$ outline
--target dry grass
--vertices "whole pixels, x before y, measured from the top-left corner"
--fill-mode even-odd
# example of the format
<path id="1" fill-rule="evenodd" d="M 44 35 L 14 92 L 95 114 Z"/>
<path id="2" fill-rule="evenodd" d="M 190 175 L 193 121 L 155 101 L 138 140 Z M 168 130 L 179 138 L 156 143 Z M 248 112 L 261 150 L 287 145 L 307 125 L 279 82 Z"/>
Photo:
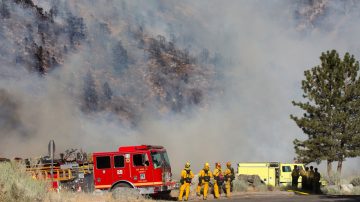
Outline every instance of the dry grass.
<path id="1" fill-rule="evenodd" d="M 107 202 L 123 201 L 126 202 L 143 202 L 154 201 L 143 196 L 133 189 L 126 189 L 111 193 L 106 191 L 102 192 L 87 193 L 79 192 L 62 191 L 59 193 L 49 191 L 49 183 L 45 181 L 35 180 L 29 174 L 25 172 L 25 167 L 16 163 L 0 163 L 0 201 L 13 202 L 37 202 L 35 201 L 44 202 Z"/>
<path id="2" fill-rule="evenodd" d="M 45 182 L 41 181 L 37 181 L 33 180 L 31 176 L 26 173 L 24 167 L 16 163 L 0 163 L 0 201 L 21 201 L 19 202 L 26 201 L 42 201 L 46 194 L 47 190 L 47 186 Z"/>
<path id="3" fill-rule="evenodd" d="M 144 197 L 137 193 L 136 195 L 134 192 L 136 190 L 128 189 L 130 190 L 126 190 L 117 196 L 114 197 L 114 194 L 109 192 L 97 193 L 85 193 L 81 192 L 77 193 L 75 192 L 48 193 L 46 197 L 44 198 L 44 202 L 116 202 L 114 201 L 119 202 L 119 201 L 124 202 L 146 202 L 155 201 Z"/>
<path id="4" fill-rule="evenodd" d="M 357 186 L 360 187 L 360 176 L 356 177 L 354 177 L 350 182 L 353 186 Z"/>

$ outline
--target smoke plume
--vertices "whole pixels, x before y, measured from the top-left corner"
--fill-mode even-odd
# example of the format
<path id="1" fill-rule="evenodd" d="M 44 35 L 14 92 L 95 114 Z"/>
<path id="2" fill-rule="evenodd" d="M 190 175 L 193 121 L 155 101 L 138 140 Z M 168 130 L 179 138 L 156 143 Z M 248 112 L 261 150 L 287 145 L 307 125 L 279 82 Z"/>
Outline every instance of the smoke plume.
<path id="1" fill-rule="evenodd" d="M 48 141 L 54 138 L 59 152 L 69 148 L 81 148 L 86 151 L 114 151 L 121 145 L 152 144 L 166 146 L 174 169 L 177 173 L 186 161 L 190 161 L 196 171 L 205 162 L 275 161 L 290 162 L 295 156 L 292 142 L 294 138 L 305 138 L 305 134 L 289 119 L 289 114 L 301 112 L 291 105 L 291 101 L 303 99 L 300 83 L 303 78 L 303 71 L 319 64 L 319 57 L 322 51 L 336 49 L 342 54 L 348 51 L 358 58 L 360 54 L 358 36 L 360 32 L 357 9 L 359 5 L 356 1 L 257 1 L 249 0 L 224 2 L 219 0 L 170 2 L 166 1 L 111 1 L 81 0 L 77 1 L 55 0 L 0 0 L 0 127 L 0 155 L 5 157 L 45 155 Z M 345 172 L 354 173 L 360 165 L 359 158 L 345 162 Z"/>

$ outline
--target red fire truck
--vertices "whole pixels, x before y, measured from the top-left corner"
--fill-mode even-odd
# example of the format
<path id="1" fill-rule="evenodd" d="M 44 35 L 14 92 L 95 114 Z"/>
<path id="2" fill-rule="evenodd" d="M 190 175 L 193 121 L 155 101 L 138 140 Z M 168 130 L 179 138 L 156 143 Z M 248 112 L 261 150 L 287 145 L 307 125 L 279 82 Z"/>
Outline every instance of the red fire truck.
<path id="1" fill-rule="evenodd" d="M 95 189 L 108 189 L 113 190 L 120 187 L 135 188 L 139 190 L 141 194 L 146 194 L 169 193 L 175 188 L 175 183 L 172 179 L 171 167 L 167 153 L 164 147 L 160 146 L 146 145 L 142 145 L 138 146 L 127 146 L 119 147 L 118 151 L 110 152 L 99 152 L 93 153 L 93 161 L 94 183 Z"/>

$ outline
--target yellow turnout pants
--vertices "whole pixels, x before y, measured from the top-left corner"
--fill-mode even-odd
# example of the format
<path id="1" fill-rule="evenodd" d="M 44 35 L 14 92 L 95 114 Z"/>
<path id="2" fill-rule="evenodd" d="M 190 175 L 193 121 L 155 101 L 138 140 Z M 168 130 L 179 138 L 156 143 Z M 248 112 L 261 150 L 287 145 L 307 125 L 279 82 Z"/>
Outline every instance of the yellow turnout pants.
<path id="1" fill-rule="evenodd" d="M 225 183 L 226 195 L 226 197 L 230 197 L 231 193 L 230 195 L 231 184 L 231 180 L 227 180 Z"/>
<path id="2" fill-rule="evenodd" d="M 183 196 L 185 190 L 185 200 L 187 201 L 189 196 L 190 190 L 190 183 L 183 182 L 185 183 L 181 185 L 179 194 L 178 199 L 180 201 L 184 200 L 183 199 L 182 200 Z"/>
<path id="3" fill-rule="evenodd" d="M 216 181 L 214 181 L 214 194 L 215 198 L 219 198 L 220 196 L 219 191 L 219 187 Z"/>
<path id="4" fill-rule="evenodd" d="M 201 194 L 201 190 L 202 186 L 204 187 L 203 192 L 203 199 L 207 199 L 207 197 L 209 186 L 209 182 L 204 182 L 201 184 L 199 184 L 196 191 L 199 196 Z"/>

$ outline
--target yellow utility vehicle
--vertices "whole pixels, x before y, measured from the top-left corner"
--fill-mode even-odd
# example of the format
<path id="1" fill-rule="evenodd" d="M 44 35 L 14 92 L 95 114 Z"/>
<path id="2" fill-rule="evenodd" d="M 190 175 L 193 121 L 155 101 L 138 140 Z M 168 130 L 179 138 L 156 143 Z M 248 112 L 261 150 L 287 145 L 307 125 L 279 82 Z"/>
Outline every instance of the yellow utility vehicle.
<path id="1" fill-rule="evenodd" d="M 295 163 L 291 163 L 269 162 L 247 162 L 241 163 L 243 162 L 239 163 L 238 164 L 238 170 L 237 175 L 258 175 L 262 181 L 263 182 L 267 185 L 278 186 L 284 186 L 291 185 L 292 181 L 292 177 L 291 174 L 293 170 L 295 165 L 297 165 L 298 166 L 300 170 L 305 168 L 303 164 Z M 299 185 L 301 185 L 301 177 L 299 177 Z"/>

